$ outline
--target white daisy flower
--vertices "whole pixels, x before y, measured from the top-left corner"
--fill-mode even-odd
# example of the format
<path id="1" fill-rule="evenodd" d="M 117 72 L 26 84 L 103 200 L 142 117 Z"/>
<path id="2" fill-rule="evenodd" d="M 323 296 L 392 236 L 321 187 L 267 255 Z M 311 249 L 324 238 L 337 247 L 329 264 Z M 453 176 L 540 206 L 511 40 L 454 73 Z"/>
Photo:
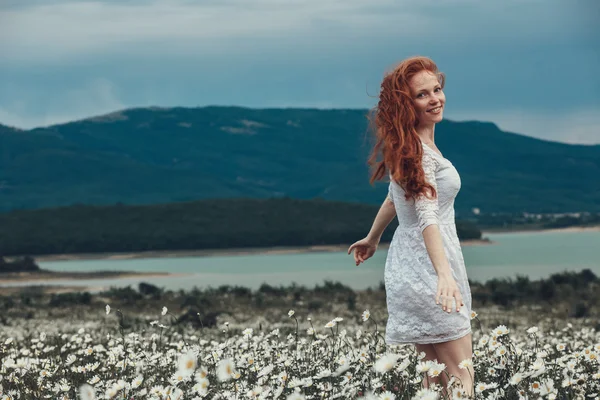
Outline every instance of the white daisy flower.
<path id="1" fill-rule="evenodd" d="M 362 314 L 362 319 L 365 323 L 370 317 L 370 313 L 369 310 L 365 310 Z"/>
<path id="2" fill-rule="evenodd" d="M 466 369 L 473 366 L 472 359 L 468 358 L 463 360 L 459 363 L 459 368 L 462 369 Z"/>
<path id="3" fill-rule="evenodd" d="M 534 334 L 538 332 L 540 330 L 535 326 L 534 326 L 527 329 L 527 333 L 530 334 Z"/>
<path id="4" fill-rule="evenodd" d="M 80 396 L 82 400 L 94 400 L 96 399 L 96 395 L 94 389 L 91 385 L 87 384 L 83 384 L 80 388 L 79 393 L 80 391 Z"/>
<path id="5" fill-rule="evenodd" d="M 500 336 L 505 335 L 509 333 L 509 330 L 505 325 L 501 325 L 494 329 L 493 333 L 497 336 L 499 337 Z"/>
<path id="6" fill-rule="evenodd" d="M 395 400 L 396 398 L 396 396 L 392 393 L 388 391 L 384 391 L 386 392 L 381 393 L 379 397 L 379 400 Z"/>
<path id="7" fill-rule="evenodd" d="M 233 376 L 234 372 L 234 365 L 232 360 L 230 359 L 224 359 L 219 362 L 217 366 L 217 375 L 218 379 L 222 382 L 230 380 Z"/>
<path id="8" fill-rule="evenodd" d="M 139 375 L 132 381 L 131 386 L 131 387 L 135 389 L 139 387 L 143 382 L 143 376 L 141 375 Z"/>
<path id="9" fill-rule="evenodd" d="M 389 371 L 394 368 L 400 356 L 396 354 L 385 354 L 376 361 L 374 365 L 374 370 L 379 373 L 385 373 Z"/>
<path id="10" fill-rule="evenodd" d="M 193 373 L 197 366 L 197 359 L 196 355 L 193 351 L 189 351 L 183 354 L 179 357 L 178 364 L 178 371 L 182 374 L 188 376 Z"/>

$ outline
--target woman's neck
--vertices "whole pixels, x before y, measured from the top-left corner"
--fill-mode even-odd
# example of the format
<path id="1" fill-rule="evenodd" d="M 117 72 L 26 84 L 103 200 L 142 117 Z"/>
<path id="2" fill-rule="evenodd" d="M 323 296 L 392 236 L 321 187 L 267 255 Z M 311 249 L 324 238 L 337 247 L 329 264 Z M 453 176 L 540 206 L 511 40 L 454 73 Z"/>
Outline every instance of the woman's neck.
<path id="1" fill-rule="evenodd" d="M 435 124 L 431 125 L 417 128 L 417 133 L 422 140 L 427 143 L 434 143 Z"/>

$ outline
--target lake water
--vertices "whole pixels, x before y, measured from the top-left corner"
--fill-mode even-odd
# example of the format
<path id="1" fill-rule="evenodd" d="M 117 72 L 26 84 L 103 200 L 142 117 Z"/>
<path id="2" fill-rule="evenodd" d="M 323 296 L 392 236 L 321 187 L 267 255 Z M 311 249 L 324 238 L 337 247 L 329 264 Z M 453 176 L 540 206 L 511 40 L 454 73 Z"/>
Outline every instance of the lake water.
<path id="1" fill-rule="evenodd" d="M 86 280 L 53 280 L 40 283 L 57 285 L 88 286 L 95 290 L 116 286 L 136 286 L 142 281 L 170 289 L 189 289 L 195 286 L 201 288 L 209 286 L 216 287 L 224 284 L 245 286 L 255 289 L 265 282 L 271 285 L 287 285 L 293 282 L 312 288 L 316 284 L 322 284 L 324 280 L 338 281 L 356 289 L 378 286 L 383 277 L 387 249 L 380 249 L 373 257 L 358 267 L 354 264 L 353 257 L 345 251 L 297 254 L 247 255 L 114 260 L 84 260 L 39 262 L 41 268 L 58 271 L 86 271 L 101 270 L 184 273 L 180 276 Z M 484 233 L 497 244 L 462 247 L 468 275 L 471 280 L 483 282 L 494 277 L 515 277 L 517 273 L 535 279 L 565 270 L 579 271 L 587 267 L 600 276 L 600 231 L 584 231 L 580 232 L 546 232 Z M 25 285 L 29 283 L 12 283 L 3 286 Z"/>

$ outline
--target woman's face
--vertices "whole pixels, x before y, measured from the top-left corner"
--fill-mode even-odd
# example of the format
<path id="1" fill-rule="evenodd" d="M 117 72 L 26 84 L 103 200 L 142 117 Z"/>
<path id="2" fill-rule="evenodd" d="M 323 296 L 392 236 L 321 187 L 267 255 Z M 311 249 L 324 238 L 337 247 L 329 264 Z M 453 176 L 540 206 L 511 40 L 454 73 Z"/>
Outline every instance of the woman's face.
<path id="1" fill-rule="evenodd" d="M 423 70 L 414 75 L 409 82 L 409 86 L 412 94 L 419 125 L 430 125 L 439 122 L 443 119 L 443 112 L 445 104 L 445 96 L 437 78 L 434 74 L 426 70 Z"/>

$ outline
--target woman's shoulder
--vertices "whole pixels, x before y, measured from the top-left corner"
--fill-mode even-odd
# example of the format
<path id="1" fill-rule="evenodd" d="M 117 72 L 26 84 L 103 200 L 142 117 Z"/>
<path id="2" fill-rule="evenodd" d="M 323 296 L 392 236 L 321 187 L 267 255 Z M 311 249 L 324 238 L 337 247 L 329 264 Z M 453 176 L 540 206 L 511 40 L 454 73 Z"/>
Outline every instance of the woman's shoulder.
<path id="1" fill-rule="evenodd" d="M 433 170 L 437 172 L 441 164 L 442 164 L 440 160 L 436 155 L 434 151 L 425 147 L 423 152 L 421 160 L 422 168 L 428 170 Z M 390 183 L 394 183 L 399 186 L 397 182 L 393 178 L 391 170 L 388 170 L 388 176 Z"/>
<path id="2" fill-rule="evenodd" d="M 433 150 L 423 145 L 422 164 L 424 169 L 427 168 L 437 169 L 437 168 L 441 163 L 438 157 L 439 155 Z"/>

